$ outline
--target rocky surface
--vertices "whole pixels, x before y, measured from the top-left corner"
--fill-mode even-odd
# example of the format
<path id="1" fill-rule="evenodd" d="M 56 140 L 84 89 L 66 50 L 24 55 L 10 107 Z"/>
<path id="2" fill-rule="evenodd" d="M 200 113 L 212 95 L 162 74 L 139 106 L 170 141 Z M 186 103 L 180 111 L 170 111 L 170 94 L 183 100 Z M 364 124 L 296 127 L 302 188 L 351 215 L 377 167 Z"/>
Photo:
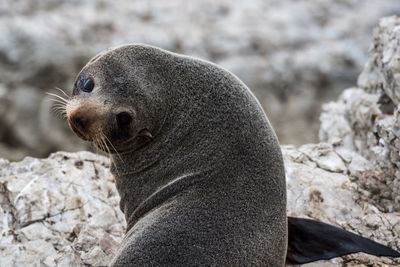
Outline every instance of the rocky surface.
<path id="1" fill-rule="evenodd" d="M 56 153 L 45 159 L 26 158 L 22 161 L 17 163 L 11 163 L 5 160 L 0 160 L 0 227 L 1 231 L 0 244 L 0 266 L 106 266 L 115 253 L 119 243 L 122 239 L 125 225 L 124 217 L 119 208 L 119 197 L 116 191 L 113 178 L 109 171 L 109 161 L 104 157 L 86 152 L 74 153 Z"/>
<path id="2" fill-rule="evenodd" d="M 336 225 L 389 246 L 400 251 L 400 212 L 383 212 L 364 194 L 368 193 L 356 182 L 371 176 L 370 172 L 374 172 L 374 166 L 369 161 L 353 151 L 344 149 L 339 146 L 325 143 L 304 145 L 297 148 L 293 146 L 282 146 L 284 156 L 287 180 L 288 206 L 288 214 L 297 217 L 311 217 L 332 224 Z M 311 267 L 324 266 L 399 266 L 400 259 L 381 258 L 359 253 L 327 261 L 321 261 L 303 265 Z"/>
<path id="3" fill-rule="evenodd" d="M 364 70 L 359 77 L 357 87 L 348 89 L 343 92 L 337 101 L 324 105 L 321 121 L 320 137 L 322 141 L 333 142 L 341 140 L 340 146 L 355 151 L 367 158 L 374 165 L 373 172 L 369 175 L 360 179 L 358 183 L 368 192 L 367 197 L 377 204 L 380 210 L 389 211 L 400 211 L 400 127 L 400 112 L 399 108 L 400 96 L 400 18 L 396 17 L 382 19 L 375 32 L 369 58 Z"/>
<path id="4" fill-rule="evenodd" d="M 26 1 L 2 0 L 0 4 L 0 126 L 0 157 L 16 160 L 28 155 L 46 157 L 52 151 L 60 150 L 75 151 L 89 148 L 71 136 L 62 120 L 58 120 L 50 111 L 52 104 L 45 95 L 46 91 L 57 92 L 56 86 L 69 91 L 77 73 L 89 58 L 105 48 L 123 43 L 144 42 L 177 52 L 197 56 L 211 60 L 227 68 L 237 75 L 255 92 L 269 115 L 283 143 L 300 144 L 317 141 L 318 116 L 321 102 L 330 99 L 343 89 L 353 84 L 366 59 L 372 29 L 380 17 L 400 13 L 400 2 L 396 0 L 345 0 L 337 1 L 315 0 L 298 1 L 284 0 L 222 1 L 204 0 L 199 1 L 171 0 L 98 1 L 94 0 L 74 1 L 48 0 Z"/>
<path id="5" fill-rule="evenodd" d="M 116 191 L 114 181 L 109 171 L 109 162 L 107 158 L 87 152 L 74 153 L 58 152 L 45 159 L 25 158 L 22 162 L 12 163 L 5 160 L 0 160 L 0 228 L 1 232 L 0 243 L 0 266 L 106 266 L 114 254 L 123 237 L 125 224 L 123 216 L 118 205 L 119 198 Z M 288 186 L 288 215 L 315 218 L 350 230 L 400 250 L 400 213 L 382 213 L 374 204 L 363 198 L 358 185 L 347 173 L 356 173 L 356 177 L 362 177 L 371 171 L 374 166 L 364 158 L 357 154 L 332 145 L 322 143 L 314 145 L 305 145 L 298 148 L 291 146 L 283 146 Z M 394 261 L 387 258 L 379 258 L 362 254 L 357 254 L 334 260 L 310 264 L 305 266 L 364 266 L 394 266 L 400 264 L 400 260 Z"/>

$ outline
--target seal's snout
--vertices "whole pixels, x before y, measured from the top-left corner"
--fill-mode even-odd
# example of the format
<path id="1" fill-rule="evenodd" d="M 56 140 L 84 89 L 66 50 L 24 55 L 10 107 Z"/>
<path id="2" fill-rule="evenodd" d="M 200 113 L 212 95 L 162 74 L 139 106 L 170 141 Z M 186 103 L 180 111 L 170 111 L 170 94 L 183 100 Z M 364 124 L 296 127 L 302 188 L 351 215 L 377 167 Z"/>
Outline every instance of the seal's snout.
<path id="1" fill-rule="evenodd" d="M 121 112 L 116 115 L 116 119 L 118 128 L 123 129 L 123 130 L 129 128 L 130 124 L 132 123 L 133 119 L 132 115 L 130 113 L 123 111 L 125 112 Z"/>
<path id="2" fill-rule="evenodd" d="M 67 107 L 67 112 L 68 122 L 71 128 L 77 135 L 83 139 L 88 140 L 92 140 L 94 135 L 96 135 L 101 127 L 102 123 L 102 109 L 98 106 L 93 104 L 78 102 L 72 103 Z"/>

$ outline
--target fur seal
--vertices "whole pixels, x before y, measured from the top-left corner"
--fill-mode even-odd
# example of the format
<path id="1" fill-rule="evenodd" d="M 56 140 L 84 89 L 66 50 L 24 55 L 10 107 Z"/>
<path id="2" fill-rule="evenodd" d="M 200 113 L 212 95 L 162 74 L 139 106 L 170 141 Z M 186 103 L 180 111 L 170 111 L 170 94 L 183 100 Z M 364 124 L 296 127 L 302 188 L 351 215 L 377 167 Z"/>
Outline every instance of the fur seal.
<path id="1" fill-rule="evenodd" d="M 286 210 L 286 191 L 284 165 L 278 140 L 262 108 L 250 90 L 236 77 L 226 70 L 212 63 L 186 56 L 180 55 L 147 45 L 135 44 L 118 47 L 104 52 L 94 57 L 80 72 L 74 86 L 73 95 L 66 108 L 69 125 L 80 138 L 95 142 L 99 148 L 109 153 L 113 163 L 112 170 L 121 199 L 120 205 L 127 222 L 127 233 L 117 255 L 112 262 L 112 266 L 283 266 L 286 260 L 296 263 L 301 263 L 339 256 L 358 251 L 366 251 L 365 244 L 376 244 L 377 251 L 373 254 L 400 256 L 397 252 L 367 239 L 348 239 L 349 235 L 355 235 L 341 229 L 311 220 L 289 218 L 289 238 Z M 337 240 L 332 240 L 327 236 L 319 236 L 327 229 L 332 233 L 341 232 Z M 337 252 L 338 242 L 353 244 Z M 312 238 L 325 239 L 320 242 Z M 328 251 L 321 249 L 322 243 Z"/>

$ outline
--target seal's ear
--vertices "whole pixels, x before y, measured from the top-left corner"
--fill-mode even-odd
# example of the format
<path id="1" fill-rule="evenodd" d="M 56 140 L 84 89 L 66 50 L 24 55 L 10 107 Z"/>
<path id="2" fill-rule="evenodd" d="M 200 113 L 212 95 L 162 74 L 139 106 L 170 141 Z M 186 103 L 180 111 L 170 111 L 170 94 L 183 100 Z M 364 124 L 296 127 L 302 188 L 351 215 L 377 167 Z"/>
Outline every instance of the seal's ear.
<path id="1" fill-rule="evenodd" d="M 380 244 L 368 239 L 331 225 L 313 220 L 300 218 L 288 217 L 288 231 L 289 235 L 287 255 L 286 259 L 288 263 L 298 264 L 302 264 L 320 260 L 326 260 L 358 252 L 362 252 L 377 256 L 400 257 L 400 253 L 386 246 Z"/>

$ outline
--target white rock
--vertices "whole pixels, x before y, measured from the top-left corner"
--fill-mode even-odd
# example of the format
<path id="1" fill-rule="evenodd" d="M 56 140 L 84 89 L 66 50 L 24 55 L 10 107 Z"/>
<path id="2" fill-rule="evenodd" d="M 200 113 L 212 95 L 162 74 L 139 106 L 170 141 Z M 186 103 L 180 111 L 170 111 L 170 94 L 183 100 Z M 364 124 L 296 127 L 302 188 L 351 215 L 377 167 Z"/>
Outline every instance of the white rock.
<path id="1" fill-rule="evenodd" d="M 342 172 L 348 171 L 343 161 L 332 149 L 331 145 L 321 143 L 317 145 L 304 145 L 299 148 L 299 150 L 308 156 L 311 161 L 315 162 L 317 166 L 323 169 L 334 172 Z"/>
<path id="2" fill-rule="evenodd" d="M 39 222 L 38 223 L 34 223 L 20 229 L 20 233 L 28 240 L 47 240 L 54 239 L 55 237 L 52 232 L 49 228 L 49 225 L 44 225 L 43 223 Z"/>
<path id="3" fill-rule="evenodd" d="M 325 106 L 321 118 L 322 122 L 320 132 L 321 141 L 331 142 L 332 138 L 340 138 L 344 140 L 341 145 L 349 150 L 353 150 L 370 161 L 370 165 L 374 166 L 373 171 L 360 176 L 359 183 L 361 189 L 370 192 L 375 192 L 373 197 L 381 209 L 400 211 L 400 163 L 400 116 L 398 111 L 400 102 L 400 84 L 398 80 L 400 73 L 400 50 L 398 46 L 400 39 L 400 17 L 389 17 L 382 19 L 375 32 L 368 62 L 358 80 L 359 88 L 353 88 L 345 90 L 336 102 Z M 369 165 L 365 161 L 356 156 L 354 163 L 350 164 L 349 169 L 352 175 L 356 172 L 362 172 L 363 165 Z M 330 117 L 335 119 L 329 121 Z"/>
<path id="4" fill-rule="evenodd" d="M 24 176 L 30 173 L 32 178 L 38 181 L 24 187 L 20 186 L 22 192 L 17 192 L 11 197 L 24 196 L 25 202 L 30 208 L 21 207 L 19 202 L 11 198 L 11 205 L 17 202 L 16 211 L 25 216 L 14 216 L 20 228 L 16 228 L 14 232 L 4 231 L 0 241 L 3 256 L 1 262 L 7 265 L 37 266 L 41 262 L 53 266 L 73 266 L 87 264 L 91 266 L 106 265 L 115 254 L 116 250 L 124 235 L 124 218 L 119 209 L 116 189 L 108 169 L 108 159 L 85 152 L 73 154 L 60 152 L 51 156 L 47 159 L 37 160 L 28 159 L 29 168 L 22 168 L 26 161 L 10 164 L 7 171 L 1 170 L 8 175 L 0 178 L 8 184 L 19 183 L 16 179 L 19 175 Z M 399 248 L 399 234 L 391 227 L 400 223 L 400 217 L 394 213 L 383 214 L 368 199 L 364 198 L 357 186 L 346 174 L 350 169 L 351 163 L 356 164 L 354 175 L 367 172 L 371 166 L 366 164 L 362 156 L 326 144 L 305 145 L 299 148 L 292 146 L 283 146 L 288 185 L 288 214 L 295 216 L 306 216 L 332 223 L 351 230 L 356 229 L 363 235 Z M 42 210 L 41 206 L 46 205 L 48 200 L 40 200 L 30 192 L 36 192 L 36 185 L 44 191 L 51 190 L 44 184 L 47 179 L 52 186 L 52 194 L 61 202 L 55 202 L 54 210 L 59 206 L 70 208 L 59 210 L 59 214 L 46 215 L 38 221 L 30 221 L 27 210 Z M 344 262 L 340 258 L 327 262 L 319 262 L 320 266 L 338 266 Z M 380 262 L 376 257 L 364 259 L 361 255 L 349 261 Z M 320 163 L 330 158 L 335 164 L 325 166 Z M 378 229 L 371 230 L 368 225 L 379 225 Z M 110 189 L 115 197 L 107 198 Z M 13 239 L 13 234 L 19 238 Z M 347 162 L 340 159 L 347 158 Z M 8 192 L 1 192 L 2 196 Z M 33 198 L 35 202 L 28 201 Z M 25 222 L 26 226 L 19 222 Z"/>
<path id="5" fill-rule="evenodd" d="M 4 200 L 2 206 L 2 225 L 0 241 L 0 246 L 2 250 L 1 266 L 40 266 L 44 263 L 48 266 L 80 266 L 85 262 L 90 262 L 95 264 L 106 265 L 116 252 L 109 247 L 116 246 L 120 242 L 125 231 L 125 224 L 123 215 L 119 209 L 118 203 L 119 199 L 115 188 L 114 181 L 108 169 L 109 162 L 106 158 L 86 152 L 73 154 L 64 152 L 54 154 L 43 160 L 29 158 L 17 163 L 5 164 L 0 174 L 0 182 L 3 187 L 0 191 L 0 199 Z"/>

